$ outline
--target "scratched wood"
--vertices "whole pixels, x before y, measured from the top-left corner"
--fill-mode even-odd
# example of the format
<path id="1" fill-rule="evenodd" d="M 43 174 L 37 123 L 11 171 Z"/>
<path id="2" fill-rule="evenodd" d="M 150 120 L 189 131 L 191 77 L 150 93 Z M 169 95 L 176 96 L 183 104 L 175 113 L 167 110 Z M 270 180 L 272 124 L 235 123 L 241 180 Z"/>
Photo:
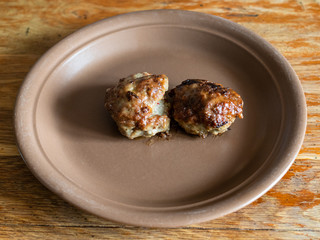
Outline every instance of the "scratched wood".
<path id="1" fill-rule="evenodd" d="M 209 239 L 320 239 L 320 122 L 320 1 L 305 0 L 297 1 L 239 1 L 228 1 L 210 0 L 204 1 L 170 0 L 158 1 L 100 0 L 88 1 L 84 0 L 74 1 L 69 0 L 49 1 L 27 1 L 0 0 L 0 239 L 126 239 L 130 238 L 141 239 Z M 249 206 L 227 216 L 208 222 L 185 227 L 169 229 L 150 229 L 122 225 L 90 215 L 71 206 L 42 186 L 29 171 L 20 156 L 16 147 L 12 120 L 15 98 L 20 85 L 30 68 L 44 52 L 64 37 L 90 23 L 115 15 L 132 11 L 152 9 L 171 9 L 169 8 L 199 11 L 227 18 L 252 30 L 272 43 L 289 61 L 301 80 L 308 105 L 308 124 L 304 144 L 295 162 L 283 179 L 267 193 Z"/>

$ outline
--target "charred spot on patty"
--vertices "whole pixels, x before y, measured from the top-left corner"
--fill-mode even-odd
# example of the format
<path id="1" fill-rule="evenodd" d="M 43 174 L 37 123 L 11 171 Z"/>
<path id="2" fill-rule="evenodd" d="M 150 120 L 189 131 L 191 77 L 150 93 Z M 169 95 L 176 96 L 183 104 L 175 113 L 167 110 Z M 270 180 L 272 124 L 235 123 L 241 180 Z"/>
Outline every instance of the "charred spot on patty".
<path id="1" fill-rule="evenodd" d="M 134 93 L 130 91 L 129 90 L 126 94 L 126 96 L 128 100 L 129 101 L 130 101 L 134 98 L 138 98 L 138 96 Z"/>

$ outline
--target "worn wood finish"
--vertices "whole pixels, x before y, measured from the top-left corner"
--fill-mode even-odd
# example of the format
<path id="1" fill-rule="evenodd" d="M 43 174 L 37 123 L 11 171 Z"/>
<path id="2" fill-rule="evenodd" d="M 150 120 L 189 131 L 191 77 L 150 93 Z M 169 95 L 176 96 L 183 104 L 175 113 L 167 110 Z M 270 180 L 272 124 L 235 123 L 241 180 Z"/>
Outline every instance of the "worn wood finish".
<path id="1" fill-rule="evenodd" d="M 111 0 L 107 1 L 97 0 L 88 1 L 84 0 L 75 1 L 67 0 L 52 1 L 38 0 L 0 0 L 0 239 L 126 239 L 130 238 L 145 239 L 159 238 L 164 239 L 204 239 L 209 238 L 238 239 L 315 239 L 320 238 L 320 114 L 320 0 L 285 1 L 261 1 L 255 0 L 241 1 L 197 0 L 147 1 Z M 232 214 L 209 222 L 181 228 L 165 229 L 151 229 L 126 226 L 101 219 L 74 208 L 49 191 L 38 182 L 29 171 L 20 156 L 16 147 L 12 120 L 15 98 L 20 85 L 30 68 L 45 51 L 67 35 L 88 24 L 110 16 L 132 11 L 164 8 L 193 10 L 216 15 L 232 20 L 252 30 L 272 43 L 289 61 L 301 80 L 307 101 L 308 109 L 308 125 L 305 140 L 299 155 L 287 174 L 272 190 L 250 205 Z"/>

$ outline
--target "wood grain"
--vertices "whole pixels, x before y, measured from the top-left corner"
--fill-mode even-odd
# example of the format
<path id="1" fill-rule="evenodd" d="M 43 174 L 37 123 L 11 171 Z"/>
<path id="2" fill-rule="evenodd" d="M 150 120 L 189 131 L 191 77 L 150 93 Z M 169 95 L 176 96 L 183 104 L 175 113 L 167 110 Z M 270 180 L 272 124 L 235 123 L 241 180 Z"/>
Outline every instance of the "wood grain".
<path id="1" fill-rule="evenodd" d="M 221 1 L 176 0 L 150 1 L 108 0 L 76 1 L 66 0 L 50 1 L 38 0 L 26 1 L 0 0 L 0 239 L 174 239 L 320 239 L 320 78 L 320 1 L 305 0 L 297 1 L 257 1 L 253 0 Z M 165 229 L 153 229 L 125 226 L 96 217 L 76 209 L 43 187 L 29 171 L 20 156 L 16 146 L 12 119 L 16 94 L 23 80 L 31 67 L 44 52 L 64 37 L 84 26 L 104 18 L 123 13 L 149 9 L 182 9 L 203 12 L 227 18 L 248 28 L 260 35 L 273 44 L 290 62 L 300 79 L 305 93 L 308 107 L 308 124 L 304 143 L 296 160 L 288 172 L 278 184 L 258 200 L 243 209 L 224 217 L 209 222 L 181 228 Z"/>

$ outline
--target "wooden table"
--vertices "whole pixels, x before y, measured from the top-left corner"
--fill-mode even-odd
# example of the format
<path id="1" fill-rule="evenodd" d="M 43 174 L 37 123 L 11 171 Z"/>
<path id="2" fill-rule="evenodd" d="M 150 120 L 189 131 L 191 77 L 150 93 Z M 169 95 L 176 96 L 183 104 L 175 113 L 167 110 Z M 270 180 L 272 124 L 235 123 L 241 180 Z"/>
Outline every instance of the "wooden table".
<path id="1" fill-rule="evenodd" d="M 320 106 L 320 0 L 282 1 L 223 1 L 215 0 L 197 1 L 178 0 L 148 1 L 113 0 L 77 1 L 65 0 L 53 1 L 35 0 L 31 1 L 0 0 L 0 239 L 129 239 L 133 238 L 142 239 L 238 239 L 320 239 Z M 169 229 L 151 229 L 122 225 L 96 217 L 74 208 L 41 185 L 29 171 L 16 149 L 12 117 L 16 95 L 20 85 L 31 67 L 42 54 L 61 39 L 89 23 L 115 15 L 133 11 L 165 8 L 191 10 L 208 13 L 226 18 L 245 26 L 263 37 L 274 45 L 289 61 L 301 80 L 307 101 L 308 109 L 308 125 L 304 143 L 296 160 L 288 172 L 278 184 L 258 200 L 243 209 L 216 220 L 191 226 Z"/>

